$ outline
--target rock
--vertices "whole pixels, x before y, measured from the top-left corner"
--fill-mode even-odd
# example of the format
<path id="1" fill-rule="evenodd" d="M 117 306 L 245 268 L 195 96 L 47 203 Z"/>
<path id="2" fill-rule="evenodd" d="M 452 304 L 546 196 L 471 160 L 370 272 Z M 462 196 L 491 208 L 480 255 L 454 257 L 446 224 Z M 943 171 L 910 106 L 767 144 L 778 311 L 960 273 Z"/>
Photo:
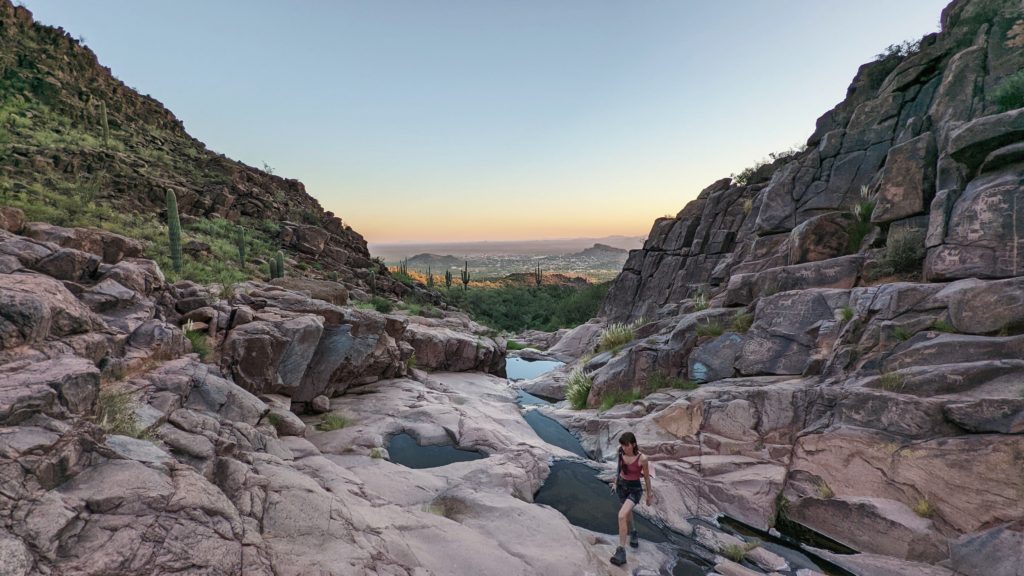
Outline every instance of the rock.
<path id="1" fill-rule="evenodd" d="M 22 210 L 12 207 L 4 206 L 0 208 L 0 230 L 4 230 L 16 234 L 20 234 L 24 226 L 25 220 L 25 216 Z"/>
<path id="2" fill-rule="evenodd" d="M 948 153 L 956 160 L 973 168 L 979 166 L 989 153 L 1003 146 L 1021 141 L 1024 137 L 1024 110 L 1016 109 L 1004 113 L 991 115 L 976 119 L 952 131 L 948 146 Z"/>
<path id="3" fill-rule="evenodd" d="M 293 248 L 305 254 L 316 255 L 320 254 L 324 249 L 330 237 L 330 233 L 318 226 L 298 225 L 299 226 L 287 227 L 283 230 L 283 240 Z"/>
<path id="4" fill-rule="evenodd" d="M 263 418 L 269 423 L 274 426 L 280 436 L 304 436 L 306 429 L 306 425 L 302 420 L 288 409 L 277 406 L 271 406 L 269 413 Z"/>
<path id="5" fill-rule="evenodd" d="M 136 258 L 142 256 L 145 248 L 141 242 L 124 236 L 103 230 L 90 228 L 65 228 L 39 222 L 32 222 L 25 225 L 24 235 L 39 241 L 48 242 L 67 248 L 89 253 L 100 256 L 105 263 L 114 264 L 127 257 Z"/>
<path id="6" fill-rule="evenodd" d="M 974 535 L 963 535 L 951 544 L 951 565 L 957 573 L 969 576 L 1018 576 L 1024 563 L 1024 521 L 1017 522 L 994 527 Z"/>
<path id="7" fill-rule="evenodd" d="M 348 290 L 340 283 L 331 281 L 302 278 L 283 277 L 271 280 L 270 284 L 290 290 L 303 293 L 309 297 L 340 306 L 346 305 L 348 301 Z"/>
<path id="8" fill-rule="evenodd" d="M 955 282 L 946 287 L 937 298 L 948 299 L 948 308 L 951 322 L 957 331 L 968 334 L 987 334 L 1024 325 L 1024 278 L 1013 278 L 1004 280 L 986 282 L 974 279 L 969 279 Z M 998 314 L 991 313 L 996 309 L 1000 310 Z"/>
<path id="9" fill-rule="evenodd" d="M 756 308 L 755 319 L 743 343 L 743 351 L 736 363 L 736 369 L 742 374 L 802 374 L 816 348 L 819 330 L 823 322 L 829 322 L 833 317 L 833 309 L 838 308 L 848 297 L 848 291 L 815 289 L 781 293 L 761 299 Z"/>
<path id="10" fill-rule="evenodd" d="M 146 463 L 159 463 L 168 461 L 172 459 L 168 454 L 149 441 L 120 435 L 107 435 L 105 442 L 106 446 L 125 459 Z"/>
<path id="11" fill-rule="evenodd" d="M 132 290 L 148 296 L 165 286 L 165 278 L 155 261 L 136 258 L 125 258 L 105 271 L 100 280 L 112 280 Z"/>
<path id="12" fill-rule="evenodd" d="M 0 274 L 0 350 L 24 344 L 34 344 L 50 337 L 58 338 L 104 328 L 103 322 L 71 294 L 60 282 L 45 276 L 29 274 Z"/>
<path id="13" fill-rule="evenodd" d="M 968 402 L 946 404 L 943 409 L 948 419 L 965 429 L 977 433 L 987 433 L 994 432 L 1006 434 L 1017 434 L 1024 433 L 1024 398 L 984 398 Z"/>
<path id="14" fill-rule="evenodd" d="M 411 345 L 415 351 L 416 366 L 433 370 L 455 371 L 478 370 L 486 372 L 498 372 L 504 368 L 504 346 L 499 346 L 492 338 L 470 335 L 445 328 L 436 328 L 410 323 L 402 338 Z"/>
<path id="15" fill-rule="evenodd" d="M 889 222 L 924 212 L 930 201 L 930 193 L 934 186 L 936 149 L 933 138 L 930 132 L 890 149 L 882 171 L 874 210 L 871 216 L 872 223 L 882 223 Z"/>
<path id="16" fill-rule="evenodd" d="M 790 232 L 787 242 L 789 246 L 788 264 L 794 265 L 803 263 L 827 260 L 843 256 L 850 252 L 850 239 L 848 231 L 856 217 L 848 212 L 830 212 L 809 219 L 799 225 Z"/>
<path id="17" fill-rule="evenodd" d="M 688 374 L 690 379 L 697 382 L 708 382 L 733 377 L 735 370 L 734 365 L 743 348 L 743 337 L 733 332 L 728 332 L 710 341 L 700 345 L 688 356 Z"/>
<path id="18" fill-rule="evenodd" d="M 564 362 L 571 362 L 581 357 L 585 354 L 593 351 L 605 327 L 603 323 L 593 320 L 568 331 L 555 343 L 548 350 L 549 355 Z"/>
<path id="19" fill-rule="evenodd" d="M 787 291 L 808 290 L 814 288 L 833 288 L 848 289 L 854 286 L 858 277 L 864 256 L 852 255 L 833 259 L 796 265 L 773 268 L 761 272 L 735 275 L 730 278 L 725 295 L 725 305 L 730 306 L 751 304 L 756 298 Z"/>
<path id="20" fill-rule="evenodd" d="M 194 310 L 210 306 L 210 301 L 207 297 L 201 296 L 194 297 L 188 297 L 177 300 L 175 307 L 178 312 L 182 314 L 186 314 Z"/>
<path id="21" fill-rule="evenodd" d="M 277 321 L 256 321 L 239 326 L 230 331 L 224 341 L 221 360 L 221 366 L 234 377 L 235 381 L 248 390 L 257 393 L 292 393 L 297 390 L 315 352 L 323 330 L 322 318 L 306 315 L 293 315 Z"/>
<path id="22" fill-rule="evenodd" d="M 314 414 L 322 414 L 328 412 L 330 409 L 330 402 L 327 396 L 320 395 L 315 397 L 311 401 L 310 406 Z"/>
<path id="23" fill-rule="evenodd" d="M 0 531 L 0 576 L 28 576 L 33 567 L 33 560 L 29 551 L 23 542 L 19 539 L 12 536 L 5 531 Z"/>
<path id="24" fill-rule="evenodd" d="M 70 249 L 59 249 L 35 263 L 31 268 L 37 271 L 60 280 L 75 282 L 88 281 L 95 276 L 100 263 L 99 257 L 81 251 Z"/>

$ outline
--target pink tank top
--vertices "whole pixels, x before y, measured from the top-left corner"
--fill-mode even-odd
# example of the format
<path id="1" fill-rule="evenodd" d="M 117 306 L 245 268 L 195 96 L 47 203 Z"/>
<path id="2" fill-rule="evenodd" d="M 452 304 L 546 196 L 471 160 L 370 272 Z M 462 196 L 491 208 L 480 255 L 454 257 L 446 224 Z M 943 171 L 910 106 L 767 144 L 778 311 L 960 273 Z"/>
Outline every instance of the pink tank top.
<path id="1" fill-rule="evenodd" d="M 620 455 L 620 460 L 621 464 L 620 475 L 623 479 L 636 481 L 640 480 L 642 468 L 639 455 L 636 457 L 635 461 L 631 463 L 627 463 L 623 455 Z"/>

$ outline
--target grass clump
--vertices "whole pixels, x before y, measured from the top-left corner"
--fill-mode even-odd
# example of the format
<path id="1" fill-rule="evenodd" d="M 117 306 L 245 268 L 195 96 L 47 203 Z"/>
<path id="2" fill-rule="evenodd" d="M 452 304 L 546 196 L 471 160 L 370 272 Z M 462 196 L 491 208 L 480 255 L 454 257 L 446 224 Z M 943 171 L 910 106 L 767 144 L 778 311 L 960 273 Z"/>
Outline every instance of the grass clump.
<path id="1" fill-rule="evenodd" d="M 378 296 L 373 296 L 369 302 L 373 309 L 378 312 L 386 314 L 392 312 L 394 309 L 394 305 L 388 299 Z"/>
<path id="2" fill-rule="evenodd" d="M 582 367 L 577 367 L 568 375 L 565 395 L 573 409 L 579 410 L 585 408 L 593 383 L 591 376 L 583 371 Z"/>
<path id="3" fill-rule="evenodd" d="M 1003 79 L 995 88 L 992 93 L 992 101 L 1000 111 L 1007 111 L 1019 108 L 1024 107 L 1024 69 L 1017 72 Z"/>
<path id="4" fill-rule="evenodd" d="M 212 351 L 207 335 L 200 331 L 196 330 L 187 330 L 185 334 L 187 338 L 191 343 L 193 352 L 197 353 L 202 361 L 205 361 L 210 355 Z"/>
<path id="5" fill-rule="evenodd" d="M 855 310 L 849 306 L 845 306 L 840 310 L 842 322 L 846 323 L 850 322 L 855 316 Z"/>
<path id="6" fill-rule="evenodd" d="M 616 390 L 605 395 L 602 399 L 600 407 L 600 411 L 605 411 L 619 404 L 631 403 L 645 396 L 640 390 L 631 389 L 629 390 Z"/>
<path id="7" fill-rule="evenodd" d="M 338 414 L 328 414 L 323 417 L 321 422 L 317 425 L 317 429 L 321 431 L 330 431 L 340 429 L 346 427 L 349 423 L 348 419 L 342 415 Z"/>
<path id="8" fill-rule="evenodd" d="M 910 339 L 913 334 L 906 328 L 902 326 L 897 326 L 893 331 L 892 335 L 897 341 L 902 342 Z"/>
<path id="9" fill-rule="evenodd" d="M 647 388 L 652 391 L 665 388 L 669 388 L 687 390 L 692 390 L 697 388 L 700 384 L 677 376 L 670 376 L 660 372 L 651 375 L 647 381 Z"/>
<path id="10" fill-rule="evenodd" d="M 955 333 L 956 331 L 955 327 L 949 322 L 941 319 L 937 319 L 932 323 L 931 328 L 936 331 L 947 333 Z"/>
<path id="11" fill-rule="evenodd" d="M 522 350 L 528 347 L 524 344 L 519 343 L 513 340 L 508 340 L 506 344 L 506 349 L 515 351 L 516 350 Z"/>
<path id="12" fill-rule="evenodd" d="M 752 325 L 753 321 L 753 314 L 742 310 L 737 312 L 733 317 L 731 325 L 731 329 L 735 332 L 740 333 L 746 333 Z"/>
<path id="13" fill-rule="evenodd" d="M 834 492 L 828 484 L 824 480 L 820 479 L 816 483 L 815 487 L 819 497 L 823 499 L 830 499 L 834 497 Z"/>
<path id="14" fill-rule="evenodd" d="M 920 270 L 925 256 L 924 237 L 922 233 L 900 229 L 890 233 L 887 239 L 884 263 L 893 273 L 906 273 Z"/>
<path id="15" fill-rule="evenodd" d="M 636 330 L 643 323 L 642 319 L 631 323 L 614 323 L 610 325 L 602 332 L 597 349 L 598 352 L 612 351 L 616 352 L 634 339 Z"/>
<path id="16" fill-rule="evenodd" d="M 721 550 L 721 554 L 730 560 L 737 563 L 743 562 L 749 552 L 754 549 L 760 546 L 760 542 L 749 542 L 742 544 L 732 544 L 724 546 Z"/>
<path id="17" fill-rule="evenodd" d="M 703 323 L 698 323 L 696 327 L 696 334 L 700 337 L 716 337 L 722 335 L 725 331 L 725 327 L 719 322 L 707 322 Z"/>
<path id="18" fill-rule="evenodd" d="M 96 423 L 108 434 L 122 435 L 137 438 L 145 437 L 136 416 L 137 401 L 129 391 L 107 388 L 101 389 L 97 403 Z"/>
<path id="19" fill-rule="evenodd" d="M 864 239 L 872 230 L 874 226 L 871 222 L 871 216 L 875 206 L 875 202 L 871 196 L 867 186 L 862 186 L 860 191 L 861 199 L 855 206 L 853 211 L 855 216 L 854 220 L 846 229 L 849 238 L 848 247 L 848 253 L 853 254 L 859 252 Z"/>
<path id="20" fill-rule="evenodd" d="M 935 510 L 932 504 L 926 498 L 919 498 L 917 502 L 913 507 L 913 511 L 919 516 L 923 518 L 930 518 L 934 514 Z"/>
<path id="21" fill-rule="evenodd" d="M 417 358 L 415 352 L 406 360 L 405 364 L 407 372 L 411 372 L 416 367 L 417 363 Z"/>
<path id="22" fill-rule="evenodd" d="M 884 390 L 892 392 L 898 392 L 902 391 L 904 384 L 903 378 L 900 374 L 891 372 L 883 373 L 879 378 L 879 386 Z"/>
<path id="23" fill-rule="evenodd" d="M 373 459 L 383 459 L 383 451 L 378 447 L 373 447 L 370 451 L 369 456 Z"/>
<path id="24" fill-rule="evenodd" d="M 694 311 L 701 311 L 706 310 L 709 306 L 709 300 L 706 294 L 702 292 L 696 295 L 693 300 Z"/>

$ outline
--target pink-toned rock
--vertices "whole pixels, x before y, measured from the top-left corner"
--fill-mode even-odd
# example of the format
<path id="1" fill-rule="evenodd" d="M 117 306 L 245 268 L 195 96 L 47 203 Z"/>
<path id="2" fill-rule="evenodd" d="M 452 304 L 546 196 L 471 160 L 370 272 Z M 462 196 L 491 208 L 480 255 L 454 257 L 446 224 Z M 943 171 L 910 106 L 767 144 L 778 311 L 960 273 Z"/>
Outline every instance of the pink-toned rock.
<path id="1" fill-rule="evenodd" d="M 24 226 L 25 220 L 25 216 L 22 210 L 12 207 L 4 206 L 0 208 L 0 230 L 5 230 L 17 234 L 21 232 Z"/>
<path id="2" fill-rule="evenodd" d="M 0 349 L 39 342 L 49 337 L 62 337 L 104 328 L 104 323 L 66 289 L 62 283 L 50 277 L 33 274 L 0 274 Z"/>
<path id="3" fill-rule="evenodd" d="M 124 236 L 103 230 L 88 228 L 65 228 L 41 222 L 32 222 L 25 225 L 24 235 L 37 240 L 53 243 L 66 248 L 71 248 L 100 256 L 107 263 L 114 264 L 127 257 L 140 257 L 144 251 L 144 247 L 141 242 Z"/>

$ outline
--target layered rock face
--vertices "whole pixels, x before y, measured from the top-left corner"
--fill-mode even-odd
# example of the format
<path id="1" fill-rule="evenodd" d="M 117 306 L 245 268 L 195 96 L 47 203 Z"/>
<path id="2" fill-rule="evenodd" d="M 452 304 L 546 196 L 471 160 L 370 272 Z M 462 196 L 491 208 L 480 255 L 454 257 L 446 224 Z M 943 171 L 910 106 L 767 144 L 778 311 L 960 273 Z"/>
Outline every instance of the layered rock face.
<path id="1" fill-rule="evenodd" d="M 633 429 L 656 462 L 663 494 L 672 504 L 657 508 L 667 521 L 681 526 L 693 514 L 724 514 L 762 528 L 809 528 L 861 553 L 835 560 L 858 574 L 1016 575 L 1024 562 L 1024 486 L 1021 473 L 1024 456 L 1024 263 L 1021 238 L 1024 198 L 1024 109 L 1000 111 L 991 96 L 1004 78 L 1024 67 L 1024 10 L 1017 1 L 956 0 L 942 13 L 943 32 L 927 36 L 911 55 L 893 55 L 860 67 L 846 100 L 820 118 L 805 150 L 755 171 L 743 185 L 726 178 L 711 185 L 675 217 L 657 220 L 643 249 L 632 252 L 603 306 L 604 323 L 643 320 L 636 339 L 622 350 L 585 359 L 593 382 L 589 402 L 594 407 L 611 393 L 689 382 L 701 385 L 695 391 L 663 391 L 603 413 L 552 411 L 586 438 L 591 448 L 611 456 L 618 433 Z"/>
<path id="2" fill-rule="evenodd" d="M 438 393 L 432 409 L 424 409 L 418 399 L 442 386 L 395 379 L 408 375 L 414 357 L 449 370 L 502 371 L 504 343 L 482 335 L 483 328 L 458 315 L 426 323 L 346 306 L 344 288 L 338 283 L 246 283 L 227 294 L 187 282 L 169 285 L 155 262 L 137 257 L 142 247 L 127 238 L 99 230 L 62 228 L 26 221 L 19 211 L 0 209 L 0 575 L 49 574 L 392 574 L 442 573 L 446 561 L 457 561 L 491 574 L 572 573 L 601 564 L 585 534 L 576 531 L 555 512 L 527 504 L 545 472 L 549 449 L 524 424 L 507 433 L 489 420 L 517 409 L 503 379 L 480 375 L 464 380 L 501 399 L 495 406 L 463 406 L 465 399 Z M 318 418 L 300 419 L 299 413 L 331 411 L 330 399 L 352 388 L 363 393 L 371 382 L 383 394 L 410 401 L 367 418 L 396 431 L 401 413 L 419 408 L 427 416 L 447 404 L 454 427 L 487 425 L 489 434 L 464 433 L 461 442 L 476 449 L 505 452 L 490 487 L 473 487 L 487 470 L 464 470 L 469 479 L 452 483 L 431 479 L 429 490 L 411 489 L 401 498 L 349 471 L 354 443 L 334 443 L 322 453 L 303 436 L 314 436 Z M 494 558 L 482 552 L 496 548 L 505 513 L 516 513 L 550 529 Z M 571 548 L 572 562 L 559 570 L 527 552 L 541 541 Z M 437 498 L 459 503 L 460 517 L 477 524 L 484 537 L 427 508 Z M 370 448 L 383 449 L 383 435 L 360 441 L 358 465 L 371 466 Z M 515 498 L 501 482 L 522 464 L 531 468 L 517 475 Z M 394 475 L 397 465 L 377 463 L 377 472 Z M 332 450 L 349 458 L 337 464 L 325 455 Z"/>

